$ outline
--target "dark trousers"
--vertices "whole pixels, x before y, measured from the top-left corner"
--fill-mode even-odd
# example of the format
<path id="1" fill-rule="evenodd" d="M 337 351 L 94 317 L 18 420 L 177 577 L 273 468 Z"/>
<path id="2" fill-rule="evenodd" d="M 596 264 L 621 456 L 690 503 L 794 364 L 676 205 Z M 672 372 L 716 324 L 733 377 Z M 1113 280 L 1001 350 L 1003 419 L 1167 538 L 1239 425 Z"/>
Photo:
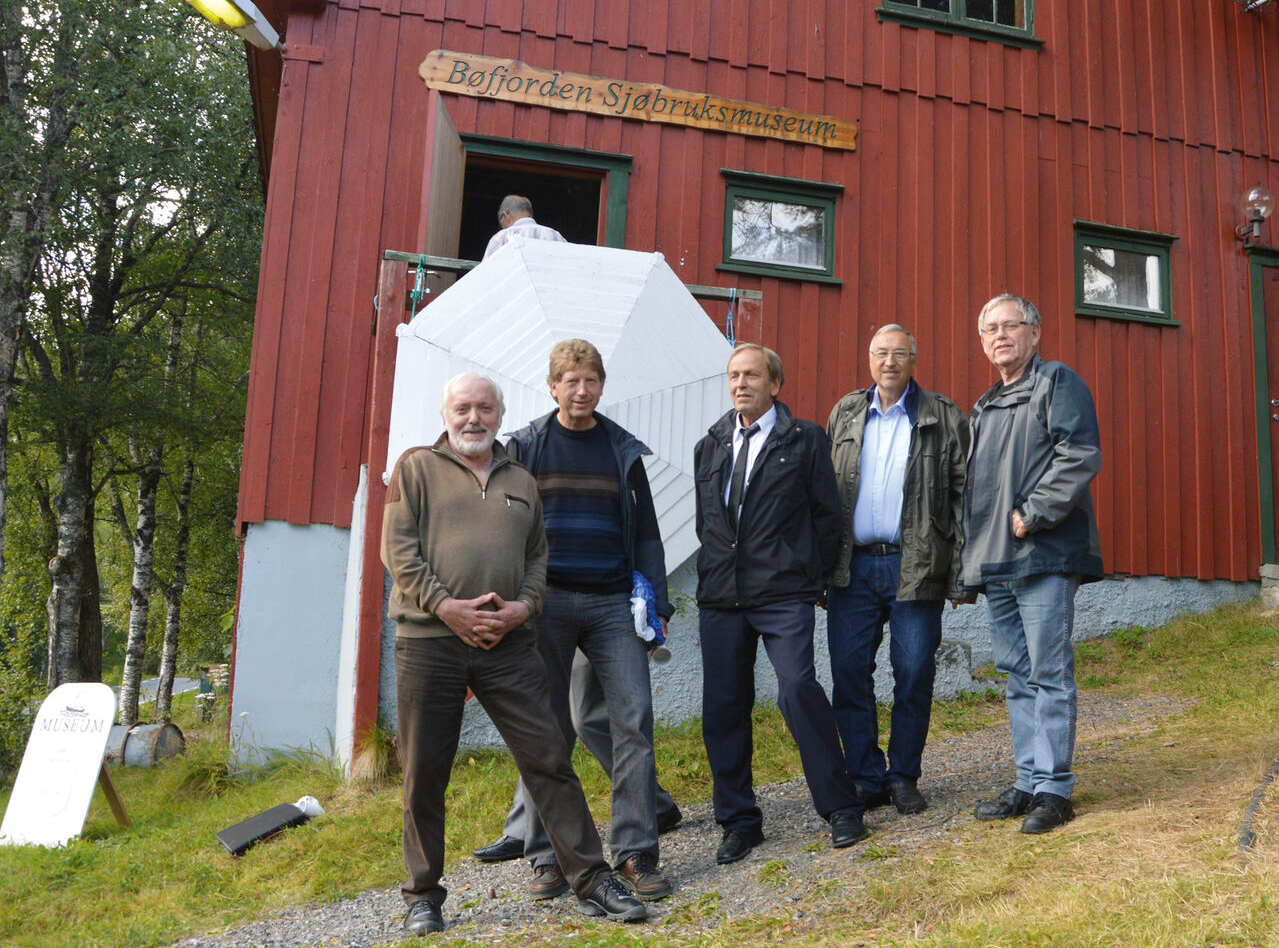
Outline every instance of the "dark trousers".
<path id="1" fill-rule="evenodd" d="M 762 814 L 755 801 L 751 763 L 753 748 L 751 716 L 754 705 L 754 666 L 760 638 L 778 677 L 778 706 L 800 752 L 802 765 L 816 810 L 826 820 L 840 812 L 860 815 L 865 809 L 845 768 L 832 707 L 815 674 L 813 646 L 814 608 L 811 603 L 796 601 L 743 610 L 701 609 L 700 632 L 703 667 L 703 735 L 713 779 L 713 802 L 716 821 L 727 830 L 750 832 L 762 826 Z"/>
<path id="2" fill-rule="evenodd" d="M 404 820 L 403 851 L 409 879 L 401 888 L 406 904 L 425 898 L 442 905 L 447 892 L 439 883 L 443 869 L 444 847 L 445 794 L 458 744 L 466 691 L 469 685 L 510 749 L 566 878 L 576 893 L 586 895 L 609 874 L 599 837 L 559 729 L 550 712 L 546 672 L 531 630 L 525 626 L 510 633 L 492 650 L 473 649 L 454 636 L 422 639 L 397 638 L 395 648 L 397 684 L 397 734 L 403 773 Z"/>

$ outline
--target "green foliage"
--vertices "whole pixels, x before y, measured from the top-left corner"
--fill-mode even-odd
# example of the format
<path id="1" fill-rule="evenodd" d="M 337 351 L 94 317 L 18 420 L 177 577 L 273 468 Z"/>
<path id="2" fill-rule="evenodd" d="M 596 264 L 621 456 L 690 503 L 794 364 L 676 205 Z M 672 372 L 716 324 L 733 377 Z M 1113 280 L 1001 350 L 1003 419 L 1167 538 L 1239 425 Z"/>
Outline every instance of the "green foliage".
<path id="1" fill-rule="evenodd" d="M 0 112 L 0 184 L 7 207 L 27 207 L 36 192 L 51 194 L 50 210 L 32 280 L 10 422 L 6 567 L 0 601 L 0 774 L 19 751 L 26 734 L 21 709 L 42 692 L 47 624 L 45 608 L 67 457 L 88 452 L 96 497 L 90 502 L 102 600 L 105 679 L 118 681 L 130 603 L 133 522 L 140 460 L 156 445 L 163 449 L 155 547 L 156 583 L 148 625 L 148 672 L 156 670 L 166 611 L 159 592 L 173 582 L 177 568 L 176 509 L 185 465 L 193 464 L 187 582 L 182 601 L 180 672 L 226 659 L 230 633 L 221 620 L 233 607 L 237 570 L 235 515 L 246 382 L 262 224 L 262 201 L 243 48 L 240 39 L 213 29 L 185 4 L 156 0 L 107 5 L 79 0 L 0 0 L 8 66 L 26 65 L 20 90 Z M 28 215 L 0 214 L 0 249 L 11 250 L 27 238 L 11 226 Z M 51 154 L 45 145 L 62 128 L 66 142 Z"/>

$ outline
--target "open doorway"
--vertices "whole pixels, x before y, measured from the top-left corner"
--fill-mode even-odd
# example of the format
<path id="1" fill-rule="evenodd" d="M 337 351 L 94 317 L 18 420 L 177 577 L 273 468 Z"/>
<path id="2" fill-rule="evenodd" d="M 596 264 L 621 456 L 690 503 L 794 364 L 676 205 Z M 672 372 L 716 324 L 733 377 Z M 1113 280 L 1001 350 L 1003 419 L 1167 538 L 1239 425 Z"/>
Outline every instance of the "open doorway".
<path id="1" fill-rule="evenodd" d="M 468 154 L 463 185 L 462 212 L 458 255 L 463 259 L 480 260 L 489 239 L 497 229 L 496 214 L 502 198 L 509 194 L 520 194 L 531 200 L 537 223 L 555 228 L 571 243 L 598 244 L 601 240 L 600 218 L 604 173 L 599 170 L 508 159 L 496 156 Z"/>
<path id="2" fill-rule="evenodd" d="M 459 134 L 438 91 L 431 90 L 426 124 L 425 161 L 417 236 L 417 253 L 479 261 L 490 237 L 497 231 L 496 211 L 504 195 L 520 194 L 530 198 L 537 222 L 558 229 L 570 243 L 625 247 L 628 191 L 633 159 L 629 156 L 470 134 Z M 453 276 L 441 277 L 437 291 L 451 284 Z"/>

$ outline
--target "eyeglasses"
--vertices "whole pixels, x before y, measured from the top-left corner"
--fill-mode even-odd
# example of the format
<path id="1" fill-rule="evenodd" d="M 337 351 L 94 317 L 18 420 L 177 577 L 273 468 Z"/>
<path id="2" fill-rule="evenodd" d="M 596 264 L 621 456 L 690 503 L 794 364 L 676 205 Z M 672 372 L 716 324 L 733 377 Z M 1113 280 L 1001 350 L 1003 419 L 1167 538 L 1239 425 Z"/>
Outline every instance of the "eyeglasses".
<path id="1" fill-rule="evenodd" d="M 1007 321 L 996 324 L 990 324 L 984 327 L 979 328 L 979 334 L 984 336 L 1007 335 L 1012 335 L 1019 327 L 1032 325 L 1029 321 L 1023 320 L 1016 320 L 1014 321 Z"/>
<path id="2" fill-rule="evenodd" d="M 883 362 L 891 355 L 895 360 L 900 362 L 908 359 L 913 353 L 909 350 L 901 348 L 893 349 L 870 349 L 870 356 L 879 362 Z"/>

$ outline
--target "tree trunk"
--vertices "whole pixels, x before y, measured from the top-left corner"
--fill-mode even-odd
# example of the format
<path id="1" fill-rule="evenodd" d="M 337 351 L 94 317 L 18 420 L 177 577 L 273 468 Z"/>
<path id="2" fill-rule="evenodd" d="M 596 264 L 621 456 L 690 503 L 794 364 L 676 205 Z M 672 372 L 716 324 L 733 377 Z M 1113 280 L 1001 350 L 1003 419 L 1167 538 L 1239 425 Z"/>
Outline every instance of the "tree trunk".
<path id="1" fill-rule="evenodd" d="M 86 565 L 96 566 L 96 556 L 85 548 L 92 542 L 91 519 L 91 495 L 92 447 L 87 437 L 79 435 L 65 438 L 60 468 L 61 489 L 57 499 L 58 526 L 56 553 L 47 565 L 53 586 L 46 602 L 49 624 L 48 658 L 46 667 L 48 684 L 52 687 L 81 679 L 80 637 Z"/>
<path id="2" fill-rule="evenodd" d="M 139 479 L 135 527 L 133 534 L 133 568 L 130 595 L 130 613 L 125 658 L 118 703 L 117 719 L 119 724 L 130 727 L 137 722 L 140 684 L 142 679 L 151 594 L 154 541 L 156 530 L 156 499 L 161 473 L 162 450 L 157 444 L 150 452 Z"/>
<path id="3" fill-rule="evenodd" d="M 66 106 L 70 98 L 59 91 L 74 88 L 79 78 L 79 64 L 73 53 L 75 38 L 82 32 L 78 10 L 64 9 L 58 20 L 53 60 L 44 66 L 52 70 L 55 93 L 44 105 L 44 124 L 37 130 L 28 118 L 29 69 L 33 68 L 23 50 L 21 25 L 28 12 L 20 2 L 1 0 L 0 5 L 0 62 L 3 66 L 0 90 L 0 135 L 9 147 L 0 177 L 0 319 L 0 578 L 5 568 L 5 530 L 7 519 L 7 458 L 9 413 L 22 331 L 38 259 L 44 248 L 47 228 L 60 197 L 53 170 L 75 123 Z M 32 162 L 32 148 L 40 160 Z"/>
<path id="4" fill-rule="evenodd" d="M 189 534 L 189 511 L 194 469 L 193 460 L 189 455 L 184 465 L 183 476 L 177 501 L 177 529 L 173 581 L 166 593 L 166 619 L 156 704 L 156 720 L 168 722 L 171 717 L 173 685 L 176 673 L 182 599 L 185 588 Z"/>
<path id="5" fill-rule="evenodd" d="M 86 504 L 84 539 L 81 556 L 82 570 L 82 585 L 80 601 L 79 627 L 77 636 L 78 680 L 98 682 L 102 679 L 103 635 L 100 596 L 100 579 L 96 557 L 96 540 L 94 529 L 96 518 L 96 498 L 91 494 Z"/>

